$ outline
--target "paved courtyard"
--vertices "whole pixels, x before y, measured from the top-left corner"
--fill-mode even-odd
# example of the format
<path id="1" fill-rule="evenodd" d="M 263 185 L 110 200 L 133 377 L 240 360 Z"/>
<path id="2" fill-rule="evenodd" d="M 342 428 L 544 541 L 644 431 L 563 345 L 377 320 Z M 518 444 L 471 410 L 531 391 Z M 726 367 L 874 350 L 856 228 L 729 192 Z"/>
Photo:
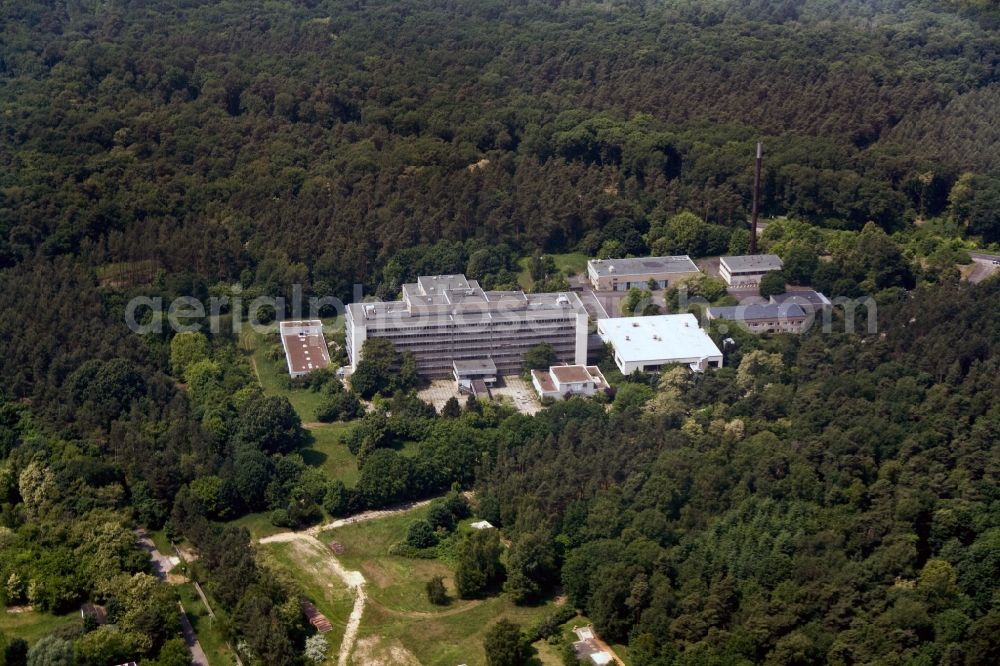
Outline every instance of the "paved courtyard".
<path id="1" fill-rule="evenodd" d="M 534 414 L 542 408 L 536 393 L 530 383 L 517 376 L 501 376 L 499 383 L 490 389 L 494 399 L 509 403 L 520 412 L 527 414 Z M 434 406 L 439 412 L 450 398 L 455 397 L 464 406 L 467 396 L 458 391 L 455 381 L 450 379 L 432 380 L 430 385 L 418 392 L 418 397 Z"/>
<path id="2" fill-rule="evenodd" d="M 505 376 L 501 378 L 501 383 L 491 389 L 494 397 L 503 401 L 509 400 L 518 411 L 527 414 L 534 414 L 542 408 L 537 395 L 530 383 L 517 376 Z"/>

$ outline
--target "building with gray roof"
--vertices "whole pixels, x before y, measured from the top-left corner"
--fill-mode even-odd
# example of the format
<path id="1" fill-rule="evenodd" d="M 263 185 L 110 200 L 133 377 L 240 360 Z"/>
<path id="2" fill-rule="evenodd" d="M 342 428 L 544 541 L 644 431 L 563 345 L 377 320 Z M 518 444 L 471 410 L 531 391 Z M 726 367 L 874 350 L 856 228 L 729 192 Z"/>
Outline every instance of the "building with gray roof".
<path id="1" fill-rule="evenodd" d="M 740 324 L 753 333 L 799 333 L 803 331 L 811 317 L 798 303 L 777 304 L 773 303 L 758 303 L 744 305 L 708 308 L 708 319 L 718 319 L 730 321 Z"/>
<path id="2" fill-rule="evenodd" d="M 651 279 L 657 283 L 658 288 L 665 288 L 681 280 L 701 273 L 688 255 L 616 259 L 593 259 L 588 262 L 588 278 L 596 291 L 626 291 L 632 288 L 646 288 Z"/>
<path id="3" fill-rule="evenodd" d="M 720 275 L 728 286 L 735 288 L 754 288 L 758 286 L 763 275 L 769 272 L 782 270 L 782 261 L 777 255 L 769 254 L 754 255 L 724 256 L 720 258 Z"/>
<path id="4" fill-rule="evenodd" d="M 832 302 L 823 294 L 814 290 L 807 289 L 805 290 L 788 291 L 782 294 L 772 295 L 769 299 L 771 303 L 781 305 L 794 303 L 799 305 L 808 313 L 824 312 L 832 309 Z"/>

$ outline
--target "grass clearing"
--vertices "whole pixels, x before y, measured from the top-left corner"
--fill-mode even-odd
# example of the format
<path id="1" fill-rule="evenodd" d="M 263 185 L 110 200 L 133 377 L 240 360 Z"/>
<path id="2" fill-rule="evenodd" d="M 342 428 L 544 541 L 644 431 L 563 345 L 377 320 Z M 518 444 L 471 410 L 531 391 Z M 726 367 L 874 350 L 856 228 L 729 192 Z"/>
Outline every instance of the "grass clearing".
<path id="1" fill-rule="evenodd" d="M 247 514 L 237 519 L 231 521 L 227 524 L 239 527 L 245 527 L 249 530 L 252 539 L 256 540 L 268 536 L 279 533 L 288 531 L 288 529 L 272 525 L 270 520 L 271 514 L 267 511 L 258 513 Z"/>
<path id="2" fill-rule="evenodd" d="M 426 598 L 425 583 L 435 576 L 441 576 L 454 597 L 454 583 L 451 569 L 439 560 L 415 559 L 389 555 L 389 548 L 405 539 L 407 529 L 412 522 L 426 517 L 428 508 L 423 507 L 416 510 L 398 514 L 385 518 L 340 528 L 322 534 L 320 538 L 325 544 L 335 540 L 344 546 L 344 552 L 337 557 L 347 568 L 360 571 L 366 579 L 368 595 L 373 604 L 404 613 L 435 613 L 469 604 L 456 598 L 446 610 L 432 604 Z"/>
<path id="3" fill-rule="evenodd" d="M 565 275 L 569 273 L 576 274 L 585 272 L 589 258 L 586 254 L 580 253 L 564 253 L 547 255 L 552 257 L 559 272 Z M 530 289 L 533 284 L 533 280 L 528 269 L 528 264 L 530 257 L 524 257 L 518 260 L 518 264 L 521 269 L 518 276 L 518 282 L 525 290 Z"/>
<path id="4" fill-rule="evenodd" d="M 280 348 L 281 343 L 277 333 L 277 325 L 273 325 L 271 332 L 263 333 L 245 329 L 241 336 L 240 346 L 248 354 L 261 386 L 267 395 L 279 395 L 287 397 L 304 423 L 316 422 L 316 411 L 322 400 L 322 394 L 308 389 L 289 388 L 288 384 L 289 376 L 283 352 L 278 358 L 271 358 L 269 351 L 276 347 Z M 336 337 L 340 337 L 344 327 L 344 317 L 323 319 L 325 334 L 328 342 Z"/>
<path id="5" fill-rule="evenodd" d="M 3 609 L 0 613 L 0 633 L 10 638 L 20 638 L 32 644 L 61 627 L 67 626 L 75 622 L 83 624 L 78 612 L 73 612 L 62 615 L 33 611 L 13 612 Z"/>
<path id="6" fill-rule="evenodd" d="M 308 465 L 319 468 L 324 471 L 331 480 L 340 480 L 348 487 L 355 487 L 359 474 L 356 456 L 352 454 L 345 444 L 341 443 L 341 437 L 353 427 L 351 423 L 331 423 L 317 426 L 309 429 L 312 440 L 309 446 L 301 451 L 304 460 Z"/>
<path id="7" fill-rule="evenodd" d="M 484 666 L 485 660 L 482 644 L 486 632 L 498 619 L 507 618 L 529 628 L 554 609 L 552 604 L 530 607 L 518 607 L 502 595 L 480 600 L 456 599 L 452 568 L 443 560 L 411 559 L 388 554 L 391 546 L 404 540 L 410 522 L 427 517 L 428 506 L 415 510 L 324 532 L 319 537 L 323 543 L 339 542 L 345 550 L 337 558 L 349 569 L 361 571 L 365 577 L 368 602 L 360 630 L 356 654 L 373 661 L 383 654 L 395 655 L 393 663 L 411 663 L 399 655 L 408 654 L 427 666 L 465 663 L 471 666 Z M 426 598 L 425 585 L 430 577 L 443 576 L 452 600 L 447 607 L 432 605 Z"/>
<path id="8" fill-rule="evenodd" d="M 287 369 L 283 356 L 279 359 L 275 360 L 269 357 L 269 349 L 278 342 L 269 336 L 255 348 L 252 354 L 251 359 L 262 388 L 267 395 L 286 396 L 304 423 L 316 422 L 316 411 L 322 402 L 322 392 L 301 388 L 289 389 Z"/>
<path id="9" fill-rule="evenodd" d="M 165 534 L 165 530 L 161 529 L 162 530 L 151 531 L 147 531 L 147 534 L 154 544 L 159 552 L 169 556 L 176 554 L 172 544 Z"/>

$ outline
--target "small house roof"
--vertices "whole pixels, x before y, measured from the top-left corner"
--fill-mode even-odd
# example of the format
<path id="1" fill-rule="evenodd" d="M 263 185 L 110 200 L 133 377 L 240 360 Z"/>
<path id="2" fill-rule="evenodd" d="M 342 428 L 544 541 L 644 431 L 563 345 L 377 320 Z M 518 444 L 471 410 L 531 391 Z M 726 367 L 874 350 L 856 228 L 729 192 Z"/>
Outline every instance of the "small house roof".
<path id="1" fill-rule="evenodd" d="M 458 376 L 487 375 L 496 375 L 497 369 L 493 360 L 488 358 L 482 359 L 474 359 L 454 360 L 453 365 L 454 371 Z"/>

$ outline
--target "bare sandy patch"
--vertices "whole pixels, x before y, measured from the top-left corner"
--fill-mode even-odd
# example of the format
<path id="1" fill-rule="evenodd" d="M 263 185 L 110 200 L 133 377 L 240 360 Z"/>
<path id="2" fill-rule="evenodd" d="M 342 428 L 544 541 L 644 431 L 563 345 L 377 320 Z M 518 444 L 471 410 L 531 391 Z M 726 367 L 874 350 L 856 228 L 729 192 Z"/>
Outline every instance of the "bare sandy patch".
<path id="1" fill-rule="evenodd" d="M 381 637 L 373 636 L 358 640 L 352 662 L 356 666 L 422 666 L 421 662 L 408 650 L 396 641 L 388 642 Z"/>

